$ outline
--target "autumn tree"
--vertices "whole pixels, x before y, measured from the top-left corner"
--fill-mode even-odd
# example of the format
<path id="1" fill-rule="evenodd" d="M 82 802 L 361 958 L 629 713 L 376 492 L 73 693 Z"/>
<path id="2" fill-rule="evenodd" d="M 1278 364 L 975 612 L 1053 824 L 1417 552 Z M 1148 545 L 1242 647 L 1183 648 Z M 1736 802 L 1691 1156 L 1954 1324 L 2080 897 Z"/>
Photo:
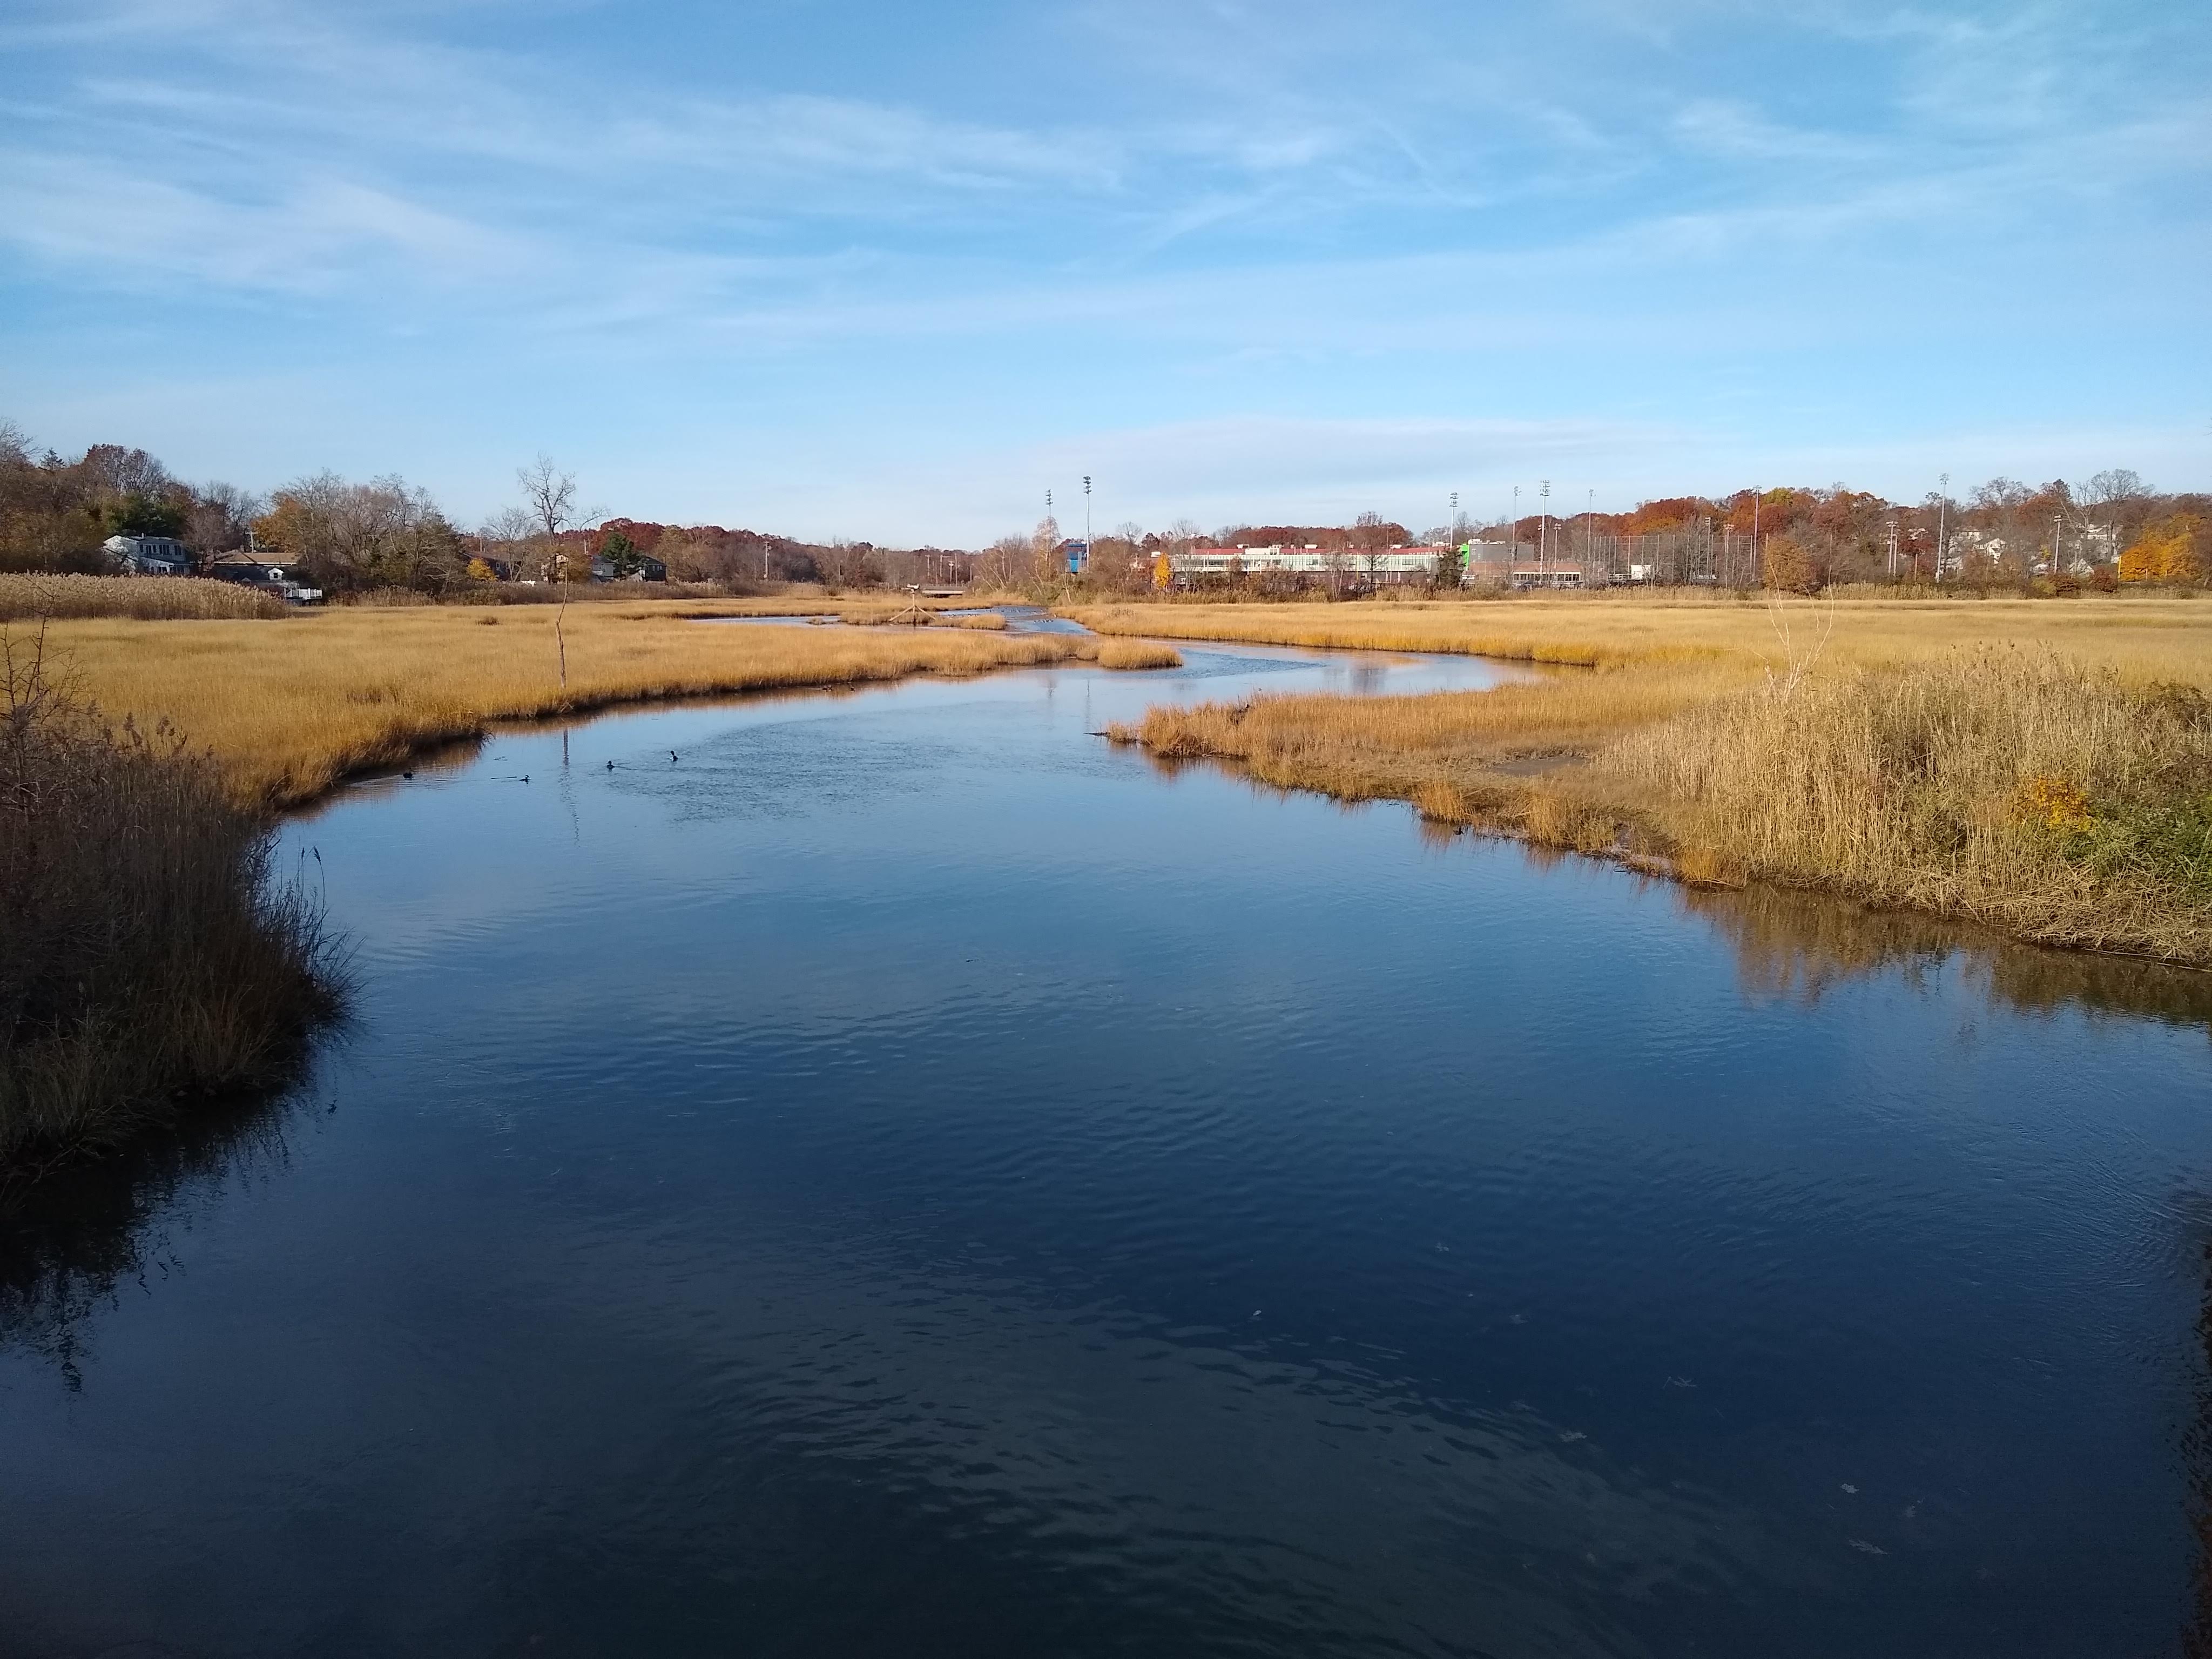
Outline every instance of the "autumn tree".
<path id="1" fill-rule="evenodd" d="M 1810 595 L 1818 592 L 1822 585 L 1821 572 L 1810 550 L 1794 536 L 1784 534 L 1765 538 L 1763 578 L 1765 586 L 1771 590 Z"/>
<path id="2" fill-rule="evenodd" d="M 275 493 L 270 509 L 252 525 L 258 541 L 286 563 L 301 565 L 325 587 L 341 591 L 401 586 L 435 593 L 465 578 L 467 553 L 461 538 L 426 492 L 392 475 L 356 484 L 328 471 L 295 481 Z"/>
<path id="3" fill-rule="evenodd" d="M 2207 573 L 2207 528 L 2204 520 L 2195 513 L 2174 514 L 2151 525 L 2119 556 L 2118 577 L 2124 583 L 2203 581 Z"/>

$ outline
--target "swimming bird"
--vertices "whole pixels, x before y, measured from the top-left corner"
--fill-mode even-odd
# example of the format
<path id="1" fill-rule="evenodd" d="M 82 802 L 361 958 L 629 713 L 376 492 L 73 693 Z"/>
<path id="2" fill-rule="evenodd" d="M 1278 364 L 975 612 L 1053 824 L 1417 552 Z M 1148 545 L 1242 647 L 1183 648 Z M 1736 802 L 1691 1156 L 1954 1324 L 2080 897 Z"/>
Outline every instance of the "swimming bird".
<path id="1" fill-rule="evenodd" d="M 671 750 L 671 759 L 672 763 L 678 762 L 678 758 L 677 751 Z"/>
<path id="2" fill-rule="evenodd" d="M 403 780 L 412 780 L 416 775 L 412 770 L 403 771 Z"/>
<path id="3" fill-rule="evenodd" d="M 605 769 L 611 771 L 615 769 L 615 763 L 611 759 L 605 763 Z"/>
<path id="4" fill-rule="evenodd" d="M 528 775 L 523 775 L 520 781 L 526 785 L 530 782 L 530 778 Z"/>

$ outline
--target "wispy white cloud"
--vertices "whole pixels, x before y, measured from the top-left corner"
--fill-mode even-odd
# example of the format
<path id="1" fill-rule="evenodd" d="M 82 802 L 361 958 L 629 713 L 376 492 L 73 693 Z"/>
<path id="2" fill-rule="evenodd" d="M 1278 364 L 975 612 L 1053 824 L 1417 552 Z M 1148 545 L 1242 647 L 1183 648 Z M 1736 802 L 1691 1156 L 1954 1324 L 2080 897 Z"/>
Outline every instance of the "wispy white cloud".
<path id="1" fill-rule="evenodd" d="M 467 376 L 485 419 L 523 429 L 545 418 L 549 395 L 500 397 L 550 363 L 571 377 L 586 422 L 596 385 L 775 385 L 789 431 L 834 451 L 953 403 L 980 434 L 950 475 L 1057 465 L 1047 433 L 1155 432 L 1113 461 L 1199 491 L 1202 475 L 1266 481 L 1267 455 L 1302 457 L 1286 472 L 1387 489 L 1472 438 L 1527 448 L 1587 431 L 1593 451 L 1676 458 L 1671 431 L 1742 448 L 1746 408 L 1810 383 L 1833 391 L 1821 416 L 1862 440 L 1895 418 L 1876 360 L 1905 356 L 1956 416 L 2033 395 L 2160 409 L 2191 396 L 2176 367 L 2206 326 L 2187 278 L 2212 244 L 2212 75 L 2204 21 L 2180 3 L 2012 9 L 1932 0 L 1870 13 L 1838 0 L 1580 0 L 1544 14 L 1480 15 L 1432 0 L 1124 0 L 932 19 L 945 56 L 871 48 L 855 13 L 833 55 L 807 52 L 803 8 L 746 15 L 692 59 L 647 16 L 588 3 L 532 11 L 510 0 L 444 9 L 255 0 L 24 0 L 0 26 L 0 295 L 52 308 L 104 291 L 202 325 L 176 331 L 162 373 L 183 377 L 192 349 L 251 355 L 277 318 L 310 315 L 330 350 L 371 365 L 410 337 L 439 342 L 422 373 Z M 17 363 L 65 352 L 46 337 L 15 342 Z M 1000 404 L 1022 407 L 1023 442 L 997 437 Z M 96 326 L 68 355 L 97 356 Z"/>

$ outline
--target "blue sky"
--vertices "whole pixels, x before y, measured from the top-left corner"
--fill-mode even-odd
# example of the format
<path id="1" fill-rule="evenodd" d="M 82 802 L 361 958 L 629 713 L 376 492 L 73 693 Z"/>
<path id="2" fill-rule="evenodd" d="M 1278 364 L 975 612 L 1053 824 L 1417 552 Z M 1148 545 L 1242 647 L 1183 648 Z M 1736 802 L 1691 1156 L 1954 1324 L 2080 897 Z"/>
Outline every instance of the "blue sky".
<path id="1" fill-rule="evenodd" d="M 402 472 L 471 522 L 513 499 L 512 469 L 544 449 L 616 512 L 903 543 L 988 540 L 1097 481 L 1099 521 L 1341 520 L 1369 507 L 1419 527 L 1443 520 L 1452 489 L 1481 517 L 1547 476 L 1565 507 L 1759 482 L 1850 483 L 1904 498 L 2003 472 L 2034 480 L 2131 465 L 2162 488 L 2212 488 L 2212 16 L 2199 0 L 2074 4 L 1667 3 L 1599 0 L 1516 9 L 1425 0 L 726 4 L 14 0 L 0 20 L 0 410 L 52 446 L 140 442 L 185 475 L 267 489 L 303 471 Z"/>

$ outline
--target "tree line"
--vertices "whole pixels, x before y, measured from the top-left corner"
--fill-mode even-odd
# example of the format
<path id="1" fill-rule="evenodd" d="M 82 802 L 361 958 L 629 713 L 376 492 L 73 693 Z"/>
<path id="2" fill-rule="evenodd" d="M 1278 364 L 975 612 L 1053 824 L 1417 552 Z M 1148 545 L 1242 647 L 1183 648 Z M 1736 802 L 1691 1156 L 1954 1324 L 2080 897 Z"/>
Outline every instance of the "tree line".
<path id="1" fill-rule="evenodd" d="M 1528 518 L 1495 532 L 1528 546 L 1544 541 L 1567 557 L 1607 538 L 1696 538 L 1747 550 L 1735 567 L 1767 585 L 1808 591 L 1832 584 L 1960 582 L 1972 586 L 2026 586 L 2036 581 L 2194 583 L 2212 574 L 2212 498 L 2200 493 L 2160 493 L 2130 469 L 2110 469 L 2075 485 L 2059 478 L 2035 487 L 1999 476 L 1956 497 L 1941 490 L 1908 504 L 1846 487 L 1744 489 L 1723 497 L 1681 496 L 1646 501 L 1628 513 Z"/>
<path id="2" fill-rule="evenodd" d="M 674 582 L 714 584 L 732 591 L 798 580 L 840 586 L 965 584 L 976 556 L 959 550 L 882 548 L 864 541 L 811 542 L 748 529 L 664 524 L 580 506 L 575 477 L 544 455 L 514 471 L 516 501 L 471 530 L 457 524 L 426 490 L 394 474 L 359 482 L 327 471 L 294 479 L 264 496 L 222 482 L 197 484 L 178 478 L 144 449 L 97 443 L 74 458 L 37 449 L 17 425 L 0 419 L 0 571 L 105 574 L 118 568 L 103 544 L 114 535 L 173 537 L 204 559 L 248 550 L 336 595 L 399 587 L 444 598 L 506 582 L 584 582 L 596 571 L 620 578 L 655 570 Z"/>
<path id="3" fill-rule="evenodd" d="M 455 524 L 427 491 L 393 474 L 356 482 L 329 471 L 297 478 L 263 496 L 226 483 L 189 483 L 141 448 L 97 443 L 74 459 L 35 448 L 17 426 L 0 419 L 0 570 L 102 572 L 114 564 L 102 544 L 115 534 L 172 536 L 204 557 L 250 547 L 334 594 L 401 587 L 440 596 L 509 581 L 553 583 L 650 574 L 732 589 L 809 580 L 839 588 L 951 586 L 1139 592 L 1152 587 L 1160 558 L 1201 546 L 1316 546 L 1357 570 L 1358 554 L 1417 542 L 1454 549 L 1471 542 L 1599 562 L 1601 549 L 1656 544 L 1729 550 L 1705 564 L 1706 578 L 1810 589 L 1841 582 L 2203 582 L 2212 573 L 2212 496 L 2159 492 L 2126 468 L 2033 487 L 2001 476 L 1955 497 L 1942 491 L 1905 504 L 1847 487 L 1765 489 L 1649 499 L 1625 514 L 1534 514 L 1479 525 L 1465 517 L 1419 533 L 1373 511 L 1340 526 L 1238 522 L 1207 532 L 1187 517 L 1155 530 L 1126 521 L 1079 551 L 1072 572 L 1067 540 L 1052 517 L 981 549 L 895 548 L 842 538 L 818 544 L 750 529 L 663 523 L 580 506 L 575 477 L 544 454 L 514 471 L 516 501 L 471 530 Z M 1446 556 L 1438 580 L 1456 580 L 1455 555 Z"/>

